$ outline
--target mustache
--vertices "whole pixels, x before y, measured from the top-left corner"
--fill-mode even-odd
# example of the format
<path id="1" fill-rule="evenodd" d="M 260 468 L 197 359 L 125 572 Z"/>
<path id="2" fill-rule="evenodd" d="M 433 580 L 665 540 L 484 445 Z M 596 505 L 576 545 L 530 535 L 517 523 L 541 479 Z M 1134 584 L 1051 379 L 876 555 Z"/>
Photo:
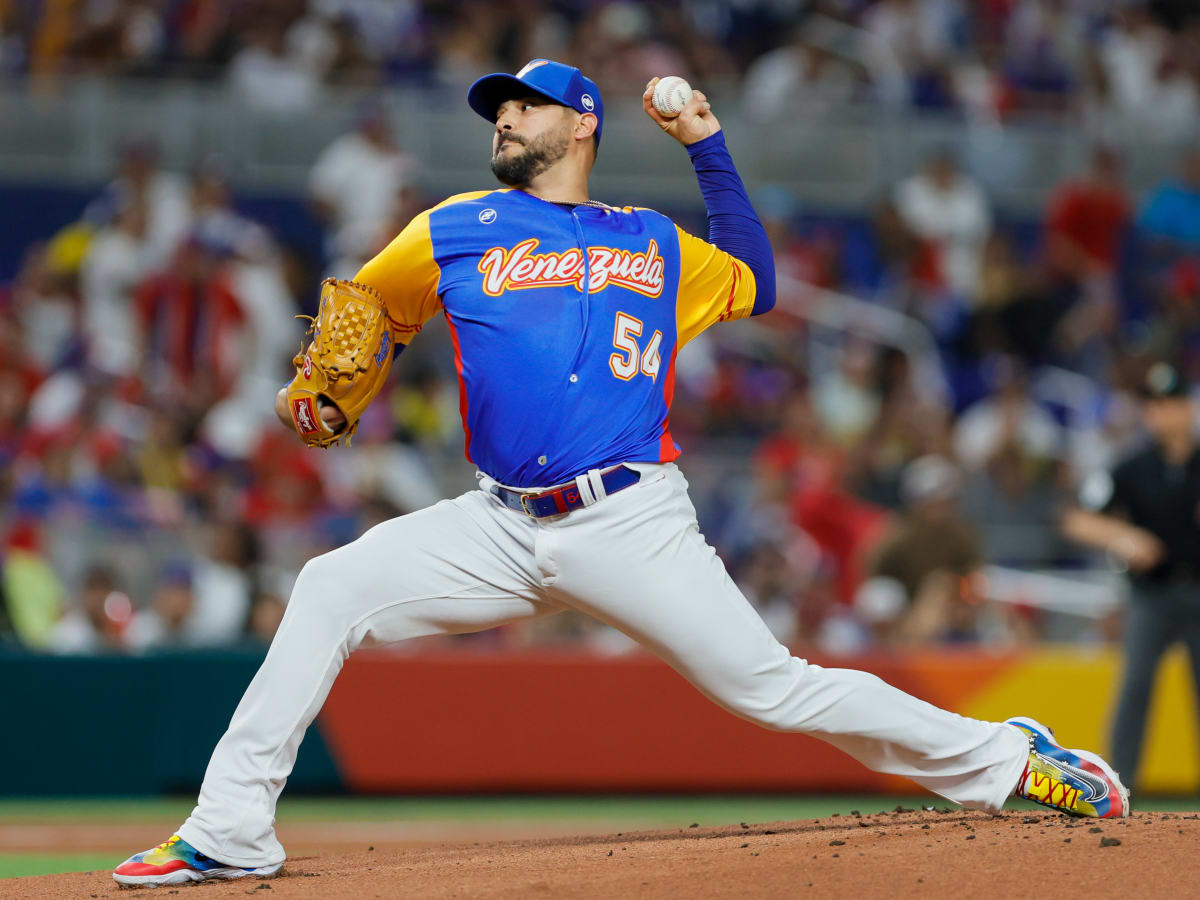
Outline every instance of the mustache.
<path id="1" fill-rule="evenodd" d="M 499 152 L 506 143 L 515 143 L 523 146 L 527 146 L 527 140 L 520 136 L 513 134 L 507 134 L 497 143 L 495 152 Z"/>

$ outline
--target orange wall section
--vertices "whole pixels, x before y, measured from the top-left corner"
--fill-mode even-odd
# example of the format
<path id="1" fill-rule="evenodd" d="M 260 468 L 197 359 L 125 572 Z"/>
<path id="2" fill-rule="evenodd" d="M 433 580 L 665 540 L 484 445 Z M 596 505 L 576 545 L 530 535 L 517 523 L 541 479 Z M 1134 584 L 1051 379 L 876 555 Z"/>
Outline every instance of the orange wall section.
<path id="1" fill-rule="evenodd" d="M 628 791 L 816 791 L 893 792 L 914 790 L 910 781 L 871 773 L 823 742 L 802 735 L 771 732 L 734 717 L 711 703 L 664 663 L 644 655 L 614 658 L 554 652 L 401 654 L 380 650 L 355 654 L 341 675 L 320 718 L 320 728 L 348 786 L 359 792 Z M 957 712 L 991 720 L 1030 714 L 1050 724 L 1066 744 L 1106 750 L 1109 712 L 1120 661 L 1112 650 L 1048 649 L 998 655 L 959 650 L 812 662 L 864 669 L 909 692 Z M 1143 788 L 1176 792 L 1195 790 L 1200 781 L 1195 721 L 1182 658 L 1169 659 L 1152 715 Z"/>

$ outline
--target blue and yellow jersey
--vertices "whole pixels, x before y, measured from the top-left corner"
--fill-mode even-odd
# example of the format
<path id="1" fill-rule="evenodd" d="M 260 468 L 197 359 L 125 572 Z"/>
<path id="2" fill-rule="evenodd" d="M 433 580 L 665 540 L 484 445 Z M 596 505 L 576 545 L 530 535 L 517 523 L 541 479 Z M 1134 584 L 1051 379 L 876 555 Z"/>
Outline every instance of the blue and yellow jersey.
<path id="1" fill-rule="evenodd" d="M 440 309 L 445 313 L 453 342 L 468 460 L 503 484 L 525 488 L 563 483 L 589 469 L 628 461 L 667 462 L 681 453 L 668 431 L 676 352 L 711 324 L 750 315 L 755 297 L 754 275 L 743 263 L 718 248 L 683 231 L 668 218 L 648 209 L 553 204 L 522 191 L 508 189 L 460 194 L 417 216 L 355 279 L 377 289 L 386 302 L 396 343 L 403 348 Z"/>

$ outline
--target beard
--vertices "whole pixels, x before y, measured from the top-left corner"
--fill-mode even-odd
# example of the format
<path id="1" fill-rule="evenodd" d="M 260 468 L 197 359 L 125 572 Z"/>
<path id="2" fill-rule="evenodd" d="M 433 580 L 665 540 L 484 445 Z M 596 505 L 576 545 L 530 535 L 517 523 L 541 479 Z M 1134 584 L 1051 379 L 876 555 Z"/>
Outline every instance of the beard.
<path id="1" fill-rule="evenodd" d="M 506 136 L 505 142 L 515 142 L 523 147 L 523 151 L 501 154 L 504 144 L 500 145 L 492 158 L 491 169 L 496 178 L 502 183 L 511 187 L 524 188 L 529 186 L 533 179 L 546 171 L 566 155 L 570 142 L 570 134 L 565 130 L 559 133 L 546 133 L 530 141 L 515 135 Z"/>

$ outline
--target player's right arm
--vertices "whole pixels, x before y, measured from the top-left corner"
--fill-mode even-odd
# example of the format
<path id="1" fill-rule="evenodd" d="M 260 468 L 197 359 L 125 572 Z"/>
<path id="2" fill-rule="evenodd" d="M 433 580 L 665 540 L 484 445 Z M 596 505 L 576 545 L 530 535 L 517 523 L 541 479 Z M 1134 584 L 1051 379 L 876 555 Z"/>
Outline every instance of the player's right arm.
<path id="1" fill-rule="evenodd" d="M 764 228 L 752 206 L 725 142 L 721 126 L 703 93 L 695 90 L 691 99 L 677 117 L 665 118 L 653 107 L 652 98 L 658 78 L 648 83 L 643 96 L 643 110 L 664 131 L 685 147 L 693 166 L 705 205 L 709 224 L 708 244 L 740 263 L 753 277 L 740 279 L 753 291 L 752 306 L 744 313 L 736 314 L 726 305 L 723 318 L 757 315 L 770 311 L 775 305 L 775 267 L 772 250 Z M 681 232 L 681 260 L 686 265 L 686 257 L 701 258 L 705 255 L 685 250 Z"/>
<path id="2" fill-rule="evenodd" d="M 1165 551 L 1163 543 L 1155 534 L 1126 520 L 1121 514 L 1129 508 L 1133 477 L 1127 464 L 1118 466 L 1112 473 L 1098 472 L 1086 479 L 1080 491 L 1079 504 L 1066 510 L 1060 521 L 1061 530 L 1069 539 L 1105 552 L 1135 571 L 1150 571 L 1162 561 Z"/>
<path id="3" fill-rule="evenodd" d="M 1073 508 L 1066 511 L 1061 520 L 1062 529 L 1065 535 L 1072 540 L 1109 553 L 1135 571 L 1146 571 L 1154 568 L 1162 559 L 1165 549 L 1159 539 L 1152 533 L 1117 517 L 1080 508 Z"/>
<path id="4" fill-rule="evenodd" d="M 441 306 L 437 292 L 440 270 L 434 259 L 429 227 L 430 209 L 418 215 L 381 251 L 360 269 L 353 280 L 375 290 L 383 298 L 396 354 L 400 353 Z M 277 395 L 275 406 L 278 417 L 289 428 L 294 429 L 295 425 L 289 408 L 286 387 Z M 332 429 L 337 430 L 346 422 L 341 412 L 334 406 L 323 406 L 320 411 L 321 418 Z"/>

